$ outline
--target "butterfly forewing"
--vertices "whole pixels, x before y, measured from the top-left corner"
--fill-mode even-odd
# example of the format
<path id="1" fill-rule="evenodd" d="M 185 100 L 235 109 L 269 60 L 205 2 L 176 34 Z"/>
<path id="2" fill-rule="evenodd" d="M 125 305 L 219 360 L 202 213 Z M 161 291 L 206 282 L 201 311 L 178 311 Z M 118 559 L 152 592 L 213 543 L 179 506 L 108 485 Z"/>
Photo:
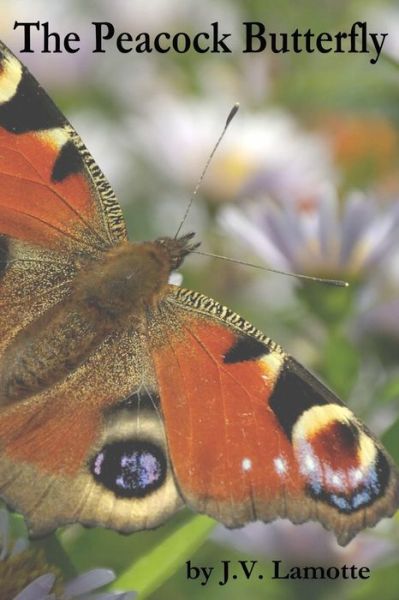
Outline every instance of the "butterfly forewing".
<path id="1" fill-rule="evenodd" d="M 74 130 L 30 73 L 6 47 L 0 43 L 0 146 L 1 152 L 0 175 L 0 233 L 35 244 L 61 251 L 82 251 L 94 254 L 126 237 L 125 226 L 121 210 L 108 183 Z"/>
<path id="2" fill-rule="evenodd" d="M 0 356 L 13 338 L 28 325 L 61 301 L 69 293 L 74 276 L 88 257 L 99 256 L 108 248 L 126 238 L 124 222 L 120 207 L 108 183 L 74 130 L 30 73 L 0 41 L 0 325 L 1 329 Z"/>

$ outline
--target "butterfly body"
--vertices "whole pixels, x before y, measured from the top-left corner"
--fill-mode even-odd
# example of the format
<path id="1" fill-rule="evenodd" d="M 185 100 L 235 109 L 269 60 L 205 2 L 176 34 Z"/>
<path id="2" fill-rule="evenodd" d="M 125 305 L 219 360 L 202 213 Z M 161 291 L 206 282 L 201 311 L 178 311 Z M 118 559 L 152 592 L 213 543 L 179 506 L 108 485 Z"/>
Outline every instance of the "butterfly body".
<path id="1" fill-rule="evenodd" d="M 23 399 L 47 388 L 61 380 L 74 370 L 110 335 L 123 328 L 128 317 L 135 323 L 137 330 L 146 331 L 145 313 L 148 308 L 156 306 L 158 293 L 167 285 L 169 275 L 188 250 L 186 242 L 192 237 L 185 236 L 182 240 L 165 239 L 161 241 L 137 243 L 121 242 L 96 259 L 78 257 L 76 273 L 63 300 L 44 313 L 17 334 L 6 349 L 1 365 L 0 384 L 2 402 L 7 403 Z"/>
<path id="2" fill-rule="evenodd" d="M 61 525 L 77 522 L 129 532 L 157 526 L 185 504 L 234 528 L 256 519 L 269 521 L 279 516 L 298 523 L 314 518 L 333 531 L 342 545 L 359 531 L 394 513 L 399 503 L 399 478 L 395 464 L 377 440 L 340 400 L 278 345 L 237 314 L 204 295 L 168 284 L 169 275 L 195 247 L 191 235 L 138 243 L 128 242 L 121 210 L 111 188 L 77 134 L 23 65 L 0 43 L 0 496 L 25 516 L 32 535 L 43 535 Z"/>

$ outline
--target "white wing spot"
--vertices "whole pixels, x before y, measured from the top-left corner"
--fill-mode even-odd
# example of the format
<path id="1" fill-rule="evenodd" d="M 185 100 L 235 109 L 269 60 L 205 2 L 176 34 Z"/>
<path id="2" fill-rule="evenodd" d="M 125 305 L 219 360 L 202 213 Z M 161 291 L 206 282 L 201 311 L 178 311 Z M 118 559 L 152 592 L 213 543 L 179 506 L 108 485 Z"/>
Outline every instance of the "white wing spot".
<path id="1" fill-rule="evenodd" d="M 281 456 L 279 456 L 273 459 L 275 469 L 277 473 L 281 476 L 287 473 L 288 468 L 286 460 Z"/>
<path id="2" fill-rule="evenodd" d="M 247 458 L 244 458 L 241 463 L 243 471 L 249 471 L 252 467 L 252 463 L 251 459 Z"/>
<path id="3" fill-rule="evenodd" d="M 22 67 L 18 60 L 7 53 L 2 62 L 2 69 L 0 72 L 0 104 L 8 102 L 16 95 L 19 84 L 22 78 Z"/>
<path id="4" fill-rule="evenodd" d="M 304 465 L 306 472 L 312 472 L 316 470 L 316 463 L 314 459 L 311 455 L 312 454 L 306 454 L 304 458 L 305 458 L 305 465 Z"/>
<path id="5" fill-rule="evenodd" d="M 358 468 L 354 469 L 351 469 L 349 473 L 349 476 L 352 484 L 355 485 L 364 479 L 364 476 L 362 471 Z"/>

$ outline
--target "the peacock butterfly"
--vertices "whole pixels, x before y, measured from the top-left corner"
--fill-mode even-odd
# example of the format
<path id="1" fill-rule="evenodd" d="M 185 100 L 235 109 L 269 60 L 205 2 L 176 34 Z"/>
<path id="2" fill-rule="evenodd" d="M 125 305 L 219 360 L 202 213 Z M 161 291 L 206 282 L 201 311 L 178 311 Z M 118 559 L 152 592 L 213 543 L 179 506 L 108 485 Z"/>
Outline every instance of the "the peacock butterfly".
<path id="1" fill-rule="evenodd" d="M 33 536 L 42 535 L 65 523 L 79 522 L 128 532 L 157 526 L 185 504 L 234 528 L 254 520 L 270 521 L 283 516 L 297 524 L 313 518 L 334 532 L 340 544 L 346 544 L 362 529 L 395 512 L 399 498 L 399 475 L 387 452 L 341 401 L 281 348 L 238 315 L 204 295 L 168 284 L 169 275 L 193 249 L 192 234 L 140 243 L 128 242 L 121 210 L 111 188 L 74 130 L 29 72 L 4 45 L 0 45 L 0 61 L 0 494 L 6 502 L 25 516 Z"/>

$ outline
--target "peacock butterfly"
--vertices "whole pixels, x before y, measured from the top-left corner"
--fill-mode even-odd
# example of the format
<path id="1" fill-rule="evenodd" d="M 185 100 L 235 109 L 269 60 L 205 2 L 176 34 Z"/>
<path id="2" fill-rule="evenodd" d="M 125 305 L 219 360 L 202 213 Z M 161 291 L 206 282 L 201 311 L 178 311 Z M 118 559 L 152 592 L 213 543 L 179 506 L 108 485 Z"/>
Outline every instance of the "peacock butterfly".
<path id="1" fill-rule="evenodd" d="M 233 528 L 254 520 L 270 521 L 283 516 L 298 524 L 313 518 L 334 532 L 340 544 L 348 543 L 360 530 L 395 512 L 399 498 L 398 471 L 382 446 L 337 397 L 274 342 L 234 312 L 202 294 L 168 284 L 169 275 L 193 249 L 192 234 L 140 243 L 128 241 L 121 209 L 110 186 L 77 134 L 25 67 L 4 45 L 0 49 L 0 495 L 10 506 L 24 514 L 32 536 L 44 535 L 61 525 L 76 522 L 128 532 L 157 526 L 185 504 Z"/>

